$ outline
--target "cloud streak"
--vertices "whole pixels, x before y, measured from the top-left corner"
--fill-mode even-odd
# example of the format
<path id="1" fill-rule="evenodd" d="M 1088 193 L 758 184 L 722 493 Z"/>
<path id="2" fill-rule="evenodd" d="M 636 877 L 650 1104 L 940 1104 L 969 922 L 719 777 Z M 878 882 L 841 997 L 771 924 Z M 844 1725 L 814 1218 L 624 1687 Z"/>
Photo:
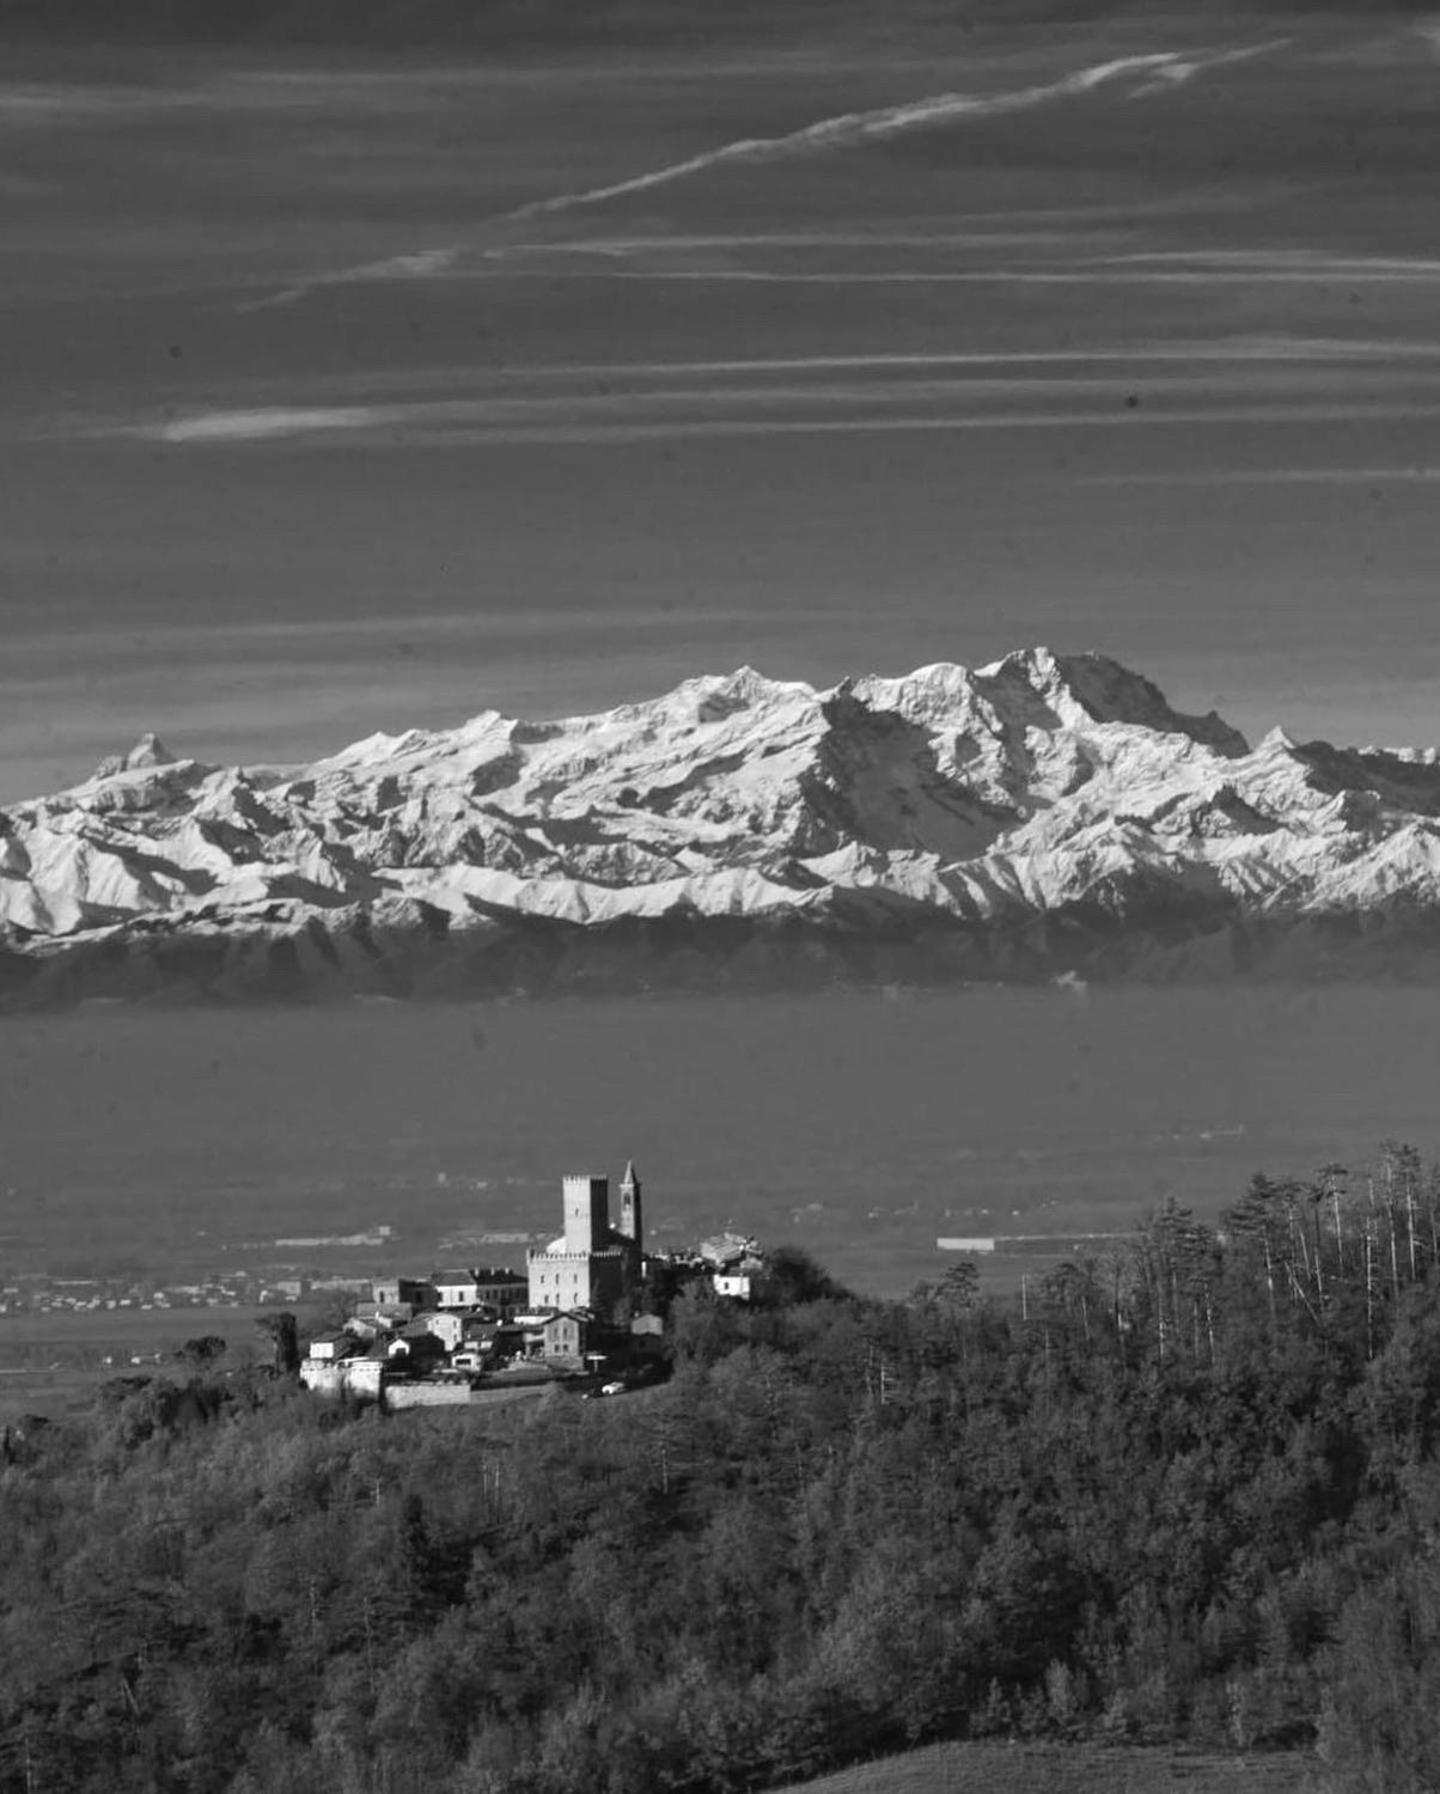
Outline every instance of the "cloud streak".
<path id="1" fill-rule="evenodd" d="M 919 409 L 931 395 L 917 391 L 909 409 L 892 404 L 873 412 L 844 415 L 818 410 L 811 415 L 766 414 L 707 416 L 678 410 L 674 415 L 633 416 L 619 409 L 607 416 L 578 406 L 496 405 L 488 401 L 359 406 L 298 410 L 278 408 L 221 412 L 104 432 L 175 447 L 208 448 L 321 441 L 339 436 L 380 445 L 455 447 L 464 444 L 605 444 L 653 440 L 837 434 L 1095 428 L 1142 430 L 1161 426 L 1272 425 L 1440 420 L 1440 392 L 1432 401 L 1316 398 L 1270 402 L 1125 406 L 1119 403 L 1061 408 L 953 411 Z M 816 394 L 769 394 L 769 402 L 777 406 Z"/>
<path id="2" fill-rule="evenodd" d="M 1430 417 L 1440 410 L 1440 343 L 1398 337 L 1251 335 L 1142 341 L 1070 348 L 850 352 L 502 366 L 479 373 L 450 365 L 400 373 L 320 377 L 300 386 L 268 380 L 185 409 L 127 417 L 72 417 L 56 425 L 11 420 L 9 440 L 133 440 L 190 450 L 335 441 L 442 445 L 462 442 L 602 442 L 664 437 L 1102 426 L 1118 418 L 1137 428 L 1185 419 L 1199 422 Z"/>
<path id="3" fill-rule="evenodd" d="M 381 429 L 416 420 L 428 412 L 443 414 L 448 408 L 442 405 L 378 405 L 294 408 L 269 407 L 214 411 L 155 425 L 139 426 L 119 432 L 162 443 L 216 445 L 277 441 L 322 434 Z"/>
<path id="4" fill-rule="evenodd" d="M 1069 367 L 1183 363 L 1367 364 L 1377 361 L 1440 361 L 1440 342 L 1394 338 L 1345 338 L 1250 335 L 1238 337 L 1147 342 L 1101 347 L 1032 350 L 879 352 L 800 356 L 702 359 L 670 362 L 583 363 L 509 369 L 504 372 L 546 379 L 717 377 L 744 374 L 986 368 Z"/>
<path id="5" fill-rule="evenodd" d="M 359 280 L 446 278 L 490 281 L 530 277 L 539 270 L 547 281 L 617 282 L 846 288 L 965 285 L 985 286 L 1186 288 L 1423 287 L 1440 283 L 1440 257 L 1336 253 L 1307 247 L 1085 255 L 1060 233 L 996 235 L 828 238 L 823 236 L 629 239 L 595 243 L 523 244 L 475 249 L 475 260 L 461 266 L 462 249 L 438 250 L 389 259 L 352 274 Z M 946 249 L 985 257 L 981 262 L 946 266 L 835 266 L 765 265 L 765 250 L 811 253 L 814 260 L 833 249 L 911 249 L 932 254 Z M 321 277 L 282 296 L 288 302 L 317 287 L 350 280 L 349 275 Z M 995 260 L 996 251 L 1035 250 L 1034 260 Z M 694 259 L 711 249 L 727 251 L 736 258 L 728 262 Z M 243 309 L 263 309 L 280 300 L 266 299 Z M 739 258 L 750 252 L 751 266 Z"/>
<path id="6" fill-rule="evenodd" d="M 768 284 L 804 286 L 927 285 L 989 285 L 1174 287 L 1241 286 L 1420 285 L 1440 283 L 1440 261 L 1417 258 L 1403 261 L 1364 257 L 1296 259 L 1240 261 L 1228 258 L 1200 259 L 1188 266 L 1147 266 L 1144 258 L 1085 262 L 1073 267 L 995 267 L 951 269 L 801 270 L 714 268 L 615 268 L 606 271 L 609 278 L 641 282 Z M 568 278 L 593 278 L 595 270 L 580 270 Z M 567 278 L 564 272 L 547 271 L 549 278 Z"/>
<path id="7" fill-rule="evenodd" d="M 1440 483 L 1440 463 L 1373 466 L 1294 467 L 1277 466 L 1244 468 L 1182 469 L 1167 471 L 1146 470 L 1080 477 L 1075 484 L 1097 487 L 1163 487 L 1180 488 L 1320 486 L 1336 485 L 1378 487 L 1387 485 Z"/>
<path id="8" fill-rule="evenodd" d="M 765 166 L 823 156 L 923 130 L 1023 112 L 1087 94 L 1113 84 L 1138 81 L 1127 97 L 1142 100 L 1182 85 L 1208 70 L 1268 55 L 1286 46 L 1287 38 L 1211 52 L 1154 52 L 1118 58 L 1070 72 L 1056 80 L 993 93 L 944 93 L 884 107 L 838 115 L 774 137 L 735 140 L 699 154 L 613 182 L 569 191 L 526 203 L 488 221 L 490 230 L 556 217 L 680 183 L 719 168 Z M 419 251 L 318 275 L 258 303 L 258 307 L 292 302 L 321 287 L 361 282 L 433 278 L 447 274 L 464 255 L 486 248 L 482 239 Z"/>

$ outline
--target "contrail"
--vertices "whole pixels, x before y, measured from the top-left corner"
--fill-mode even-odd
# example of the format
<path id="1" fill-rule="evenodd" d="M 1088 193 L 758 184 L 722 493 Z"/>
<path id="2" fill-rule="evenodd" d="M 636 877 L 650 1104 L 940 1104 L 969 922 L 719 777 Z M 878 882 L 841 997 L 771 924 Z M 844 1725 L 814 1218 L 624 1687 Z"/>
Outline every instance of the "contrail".
<path id="1" fill-rule="evenodd" d="M 1148 72 L 1157 78 L 1137 91 L 1135 98 L 1187 80 L 1205 68 L 1261 55 L 1282 46 L 1284 39 L 1265 44 L 1188 59 L 1175 52 L 1150 53 L 1116 60 L 1080 70 L 1051 83 L 990 95 L 948 93 L 888 107 L 841 115 L 776 138 L 740 140 L 692 158 L 613 184 L 532 202 L 505 215 L 501 222 L 518 222 L 597 204 L 669 184 L 725 164 L 759 164 L 787 160 L 849 147 L 964 118 L 982 118 L 1026 110 L 1057 99 L 1080 95 L 1125 75 Z"/>
<path id="2" fill-rule="evenodd" d="M 719 167 L 765 165 L 816 156 L 959 121 L 1007 115 L 1086 93 L 1128 76 L 1150 76 L 1130 97 L 1142 98 L 1184 83 L 1207 69 L 1268 54 L 1285 46 L 1287 38 L 1256 45 L 1208 53 L 1155 52 L 1120 58 L 1072 72 L 1056 81 L 993 94 L 945 93 L 895 105 L 834 116 L 781 136 L 738 140 L 680 161 L 603 186 L 577 190 L 534 201 L 489 220 L 489 229 L 555 216 L 677 183 Z M 441 275 L 478 244 L 471 242 L 389 258 L 314 277 L 246 309 L 258 309 L 295 300 L 324 285 Z"/>

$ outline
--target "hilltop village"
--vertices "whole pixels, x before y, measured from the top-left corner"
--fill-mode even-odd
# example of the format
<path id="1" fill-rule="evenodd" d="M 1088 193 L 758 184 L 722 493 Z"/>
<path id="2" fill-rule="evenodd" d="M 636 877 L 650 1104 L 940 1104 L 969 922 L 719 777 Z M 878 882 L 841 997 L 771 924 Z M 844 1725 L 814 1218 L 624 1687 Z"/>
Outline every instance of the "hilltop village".
<path id="1" fill-rule="evenodd" d="M 619 1215 L 612 1225 L 609 1178 L 585 1173 L 562 1178 L 563 1231 L 542 1248 L 527 1250 L 524 1271 L 495 1267 L 438 1270 L 426 1276 L 379 1277 L 342 1327 L 313 1335 L 298 1369 L 302 1383 L 312 1391 L 381 1402 L 386 1407 L 463 1405 L 498 1387 L 537 1380 L 585 1379 L 610 1395 L 657 1374 L 663 1354 L 668 1300 L 686 1284 L 705 1283 L 718 1297 L 747 1302 L 766 1263 L 754 1240 L 729 1233 L 704 1241 L 691 1253 L 650 1253 L 646 1251 L 642 1184 L 631 1160 L 619 1185 Z"/>

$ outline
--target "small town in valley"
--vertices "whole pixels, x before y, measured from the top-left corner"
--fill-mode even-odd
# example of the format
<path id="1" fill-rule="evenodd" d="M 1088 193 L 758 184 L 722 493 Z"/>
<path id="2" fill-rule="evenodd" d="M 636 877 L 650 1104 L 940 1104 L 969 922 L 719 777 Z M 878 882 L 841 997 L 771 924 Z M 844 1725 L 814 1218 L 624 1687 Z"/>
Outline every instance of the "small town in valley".
<path id="1" fill-rule="evenodd" d="M 664 1359 L 666 1298 L 687 1285 L 702 1284 L 723 1300 L 749 1301 L 766 1263 L 755 1239 L 730 1233 L 701 1241 L 693 1251 L 654 1253 L 646 1251 L 642 1184 L 631 1161 L 619 1185 L 619 1212 L 612 1222 L 609 1178 L 586 1173 L 562 1178 L 563 1231 L 541 1248 L 527 1250 L 525 1268 L 472 1267 L 376 1278 L 342 1325 L 312 1335 L 298 1370 L 302 1384 L 314 1392 L 377 1402 L 387 1408 L 464 1405 L 492 1398 L 494 1390 L 566 1380 L 590 1395 L 616 1395 L 658 1376 Z"/>

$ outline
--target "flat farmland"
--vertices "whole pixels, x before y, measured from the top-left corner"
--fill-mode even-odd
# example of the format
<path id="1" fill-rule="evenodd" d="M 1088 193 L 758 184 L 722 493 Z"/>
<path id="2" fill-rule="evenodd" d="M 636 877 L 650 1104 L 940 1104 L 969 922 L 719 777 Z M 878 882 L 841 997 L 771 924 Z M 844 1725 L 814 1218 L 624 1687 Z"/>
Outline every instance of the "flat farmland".
<path id="1" fill-rule="evenodd" d="M 388 1269 L 422 1274 L 443 1263 L 512 1260 L 559 1220 L 559 1176 L 575 1166 L 616 1175 L 631 1154 L 646 1182 L 646 1217 L 655 1246 L 679 1246 L 726 1228 L 805 1246 L 856 1289 L 894 1295 L 954 1262 L 937 1237 L 1121 1231 L 1170 1196 L 1212 1221 L 1258 1171 L 1303 1175 L 1335 1158 L 1357 1171 L 1387 1136 L 1433 1153 L 1440 1139 L 1432 1076 L 1440 1039 L 1440 994 L 1428 989 L 1338 987 L 1318 990 L 998 991 L 827 993 L 804 998 L 607 1000 L 309 1011 L 89 1012 L 0 1022 L 0 1083 L 7 1091 L 5 1189 L 0 1194 L 0 1270 L 192 1280 L 227 1268 L 310 1274 Z M 394 1235 L 384 1252 L 276 1245 L 285 1236 L 341 1236 L 385 1224 Z M 986 1280 L 1018 1285 L 1020 1266 L 990 1263 Z"/>

